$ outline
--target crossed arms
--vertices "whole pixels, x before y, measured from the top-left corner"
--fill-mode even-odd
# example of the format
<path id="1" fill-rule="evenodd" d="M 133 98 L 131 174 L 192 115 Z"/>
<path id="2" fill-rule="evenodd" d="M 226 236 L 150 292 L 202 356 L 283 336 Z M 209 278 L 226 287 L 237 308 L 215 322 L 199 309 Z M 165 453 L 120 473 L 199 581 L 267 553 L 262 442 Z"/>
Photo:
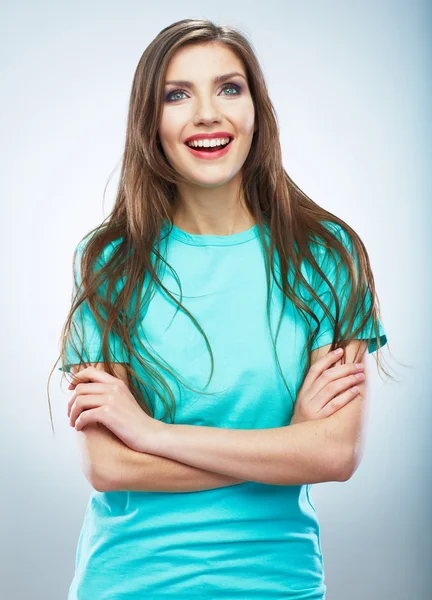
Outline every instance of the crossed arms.
<path id="1" fill-rule="evenodd" d="M 269 430 L 234 430 L 181 425 L 167 425 L 176 428 L 176 445 L 172 444 L 173 438 L 167 437 L 164 441 L 165 447 L 160 449 L 162 456 L 134 451 L 127 446 L 108 429 L 99 424 L 90 424 L 84 430 L 76 432 L 78 436 L 85 475 L 93 487 L 99 491 L 112 491 L 116 490 L 143 491 L 188 492 L 229 486 L 250 481 L 260 481 L 273 484 L 296 485 L 329 481 L 346 481 L 356 469 L 351 444 L 358 437 L 361 420 L 361 399 L 352 402 L 330 417 Z M 312 363 L 329 350 L 327 345 L 314 351 Z M 125 368 L 117 363 L 115 376 L 125 380 Z M 268 461 L 263 450 L 268 447 L 274 459 Z M 103 369 L 103 363 L 97 363 L 98 368 Z M 347 363 L 350 358 L 347 347 Z M 80 367 L 71 367 L 75 371 Z"/>

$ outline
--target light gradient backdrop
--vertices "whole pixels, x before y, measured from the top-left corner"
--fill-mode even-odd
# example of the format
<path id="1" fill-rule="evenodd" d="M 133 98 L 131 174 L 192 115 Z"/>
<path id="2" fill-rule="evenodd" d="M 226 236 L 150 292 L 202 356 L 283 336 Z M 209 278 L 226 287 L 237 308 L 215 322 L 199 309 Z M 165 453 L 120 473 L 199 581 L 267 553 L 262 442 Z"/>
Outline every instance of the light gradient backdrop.
<path id="1" fill-rule="evenodd" d="M 311 493 L 320 518 L 328 600 L 426 600 L 431 587 L 431 393 L 430 389 L 431 277 L 431 112 L 431 3 L 426 1 L 294 1 L 142 2 L 19 0 L 0 7 L 1 83 L 1 134 L 2 282 L 1 525 L 0 596 L 6 600 L 64 600 L 72 578 L 77 540 L 91 488 L 82 474 L 74 431 L 69 425 L 65 409 L 69 395 L 56 366 L 50 389 L 57 436 L 52 435 L 47 402 L 47 380 L 58 354 L 60 332 L 70 304 L 73 250 L 82 236 L 106 217 L 114 199 L 125 132 L 128 102 L 134 70 L 144 49 L 163 27 L 186 17 L 204 17 L 240 28 L 251 40 L 259 56 L 279 119 L 285 168 L 297 184 L 317 202 L 344 219 L 359 232 L 369 252 L 392 356 L 383 350 L 400 383 L 382 382 L 371 357 L 370 390 L 372 395 L 365 458 L 353 478 L 345 483 L 315 484 Z M 104 204 L 101 199 L 111 173 Z"/>

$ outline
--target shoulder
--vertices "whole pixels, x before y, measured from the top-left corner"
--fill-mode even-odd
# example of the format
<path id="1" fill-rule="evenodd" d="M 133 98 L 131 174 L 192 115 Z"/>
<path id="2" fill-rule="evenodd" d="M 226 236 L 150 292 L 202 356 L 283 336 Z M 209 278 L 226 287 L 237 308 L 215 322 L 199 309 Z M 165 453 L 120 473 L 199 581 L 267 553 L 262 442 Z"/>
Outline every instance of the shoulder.
<path id="1" fill-rule="evenodd" d="M 330 235 L 330 238 L 336 239 L 340 242 L 345 246 L 349 246 L 352 242 L 351 241 L 351 237 L 347 229 L 351 229 L 350 226 L 346 226 L 339 223 L 335 221 L 326 220 L 319 222 L 323 225 Z"/>
<path id="2" fill-rule="evenodd" d="M 75 247 L 72 269 L 74 279 L 76 287 L 80 287 L 83 279 L 84 273 L 87 267 L 87 256 L 85 252 L 88 247 L 89 243 L 93 240 L 94 232 L 90 232 L 90 234 L 86 234 L 78 243 Z M 92 255 L 91 272 L 98 273 L 102 270 L 110 259 L 115 249 L 123 238 L 119 238 L 106 244 L 97 244 L 96 239 L 95 241 L 98 248 Z M 108 281 L 106 279 L 104 285 L 108 285 Z M 115 285 L 120 287 L 120 282 Z"/>
<path id="3" fill-rule="evenodd" d="M 331 280 L 334 273 L 341 268 L 346 269 L 349 256 L 353 256 L 354 252 L 351 235 L 349 234 L 350 226 L 346 227 L 338 222 L 331 220 L 323 220 L 319 222 L 325 229 L 320 231 L 316 229 L 309 236 L 309 247 L 312 258 L 305 258 L 302 262 L 302 271 L 306 278 L 307 282 L 311 285 L 313 289 L 317 289 L 324 283 L 323 275 Z M 346 260 L 344 260 L 344 254 L 342 248 L 346 250 L 345 256 Z"/>
<path id="4" fill-rule="evenodd" d="M 325 235 L 313 234 L 310 238 L 310 249 L 315 259 L 321 267 L 326 264 L 328 266 L 335 261 L 340 262 L 340 249 L 341 245 L 351 253 L 353 248 L 351 233 L 347 230 L 351 227 L 346 227 L 337 222 L 329 220 L 320 221 L 320 223 L 325 229 Z"/>
<path id="5" fill-rule="evenodd" d="M 123 238 L 121 237 L 111 241 L 103 245 L 101 250 L 97 254 L 96 261 L 97 259 L 97 266 L 101 267 L 104 264 L 110 259 L 113 253 Z M 94 238 L 96 242 L 98 232 L 92 231 L 84 236 L 78 243 L 75 248 L 75 253 L 80 262 L 86 249 L 90 243 Z"/>

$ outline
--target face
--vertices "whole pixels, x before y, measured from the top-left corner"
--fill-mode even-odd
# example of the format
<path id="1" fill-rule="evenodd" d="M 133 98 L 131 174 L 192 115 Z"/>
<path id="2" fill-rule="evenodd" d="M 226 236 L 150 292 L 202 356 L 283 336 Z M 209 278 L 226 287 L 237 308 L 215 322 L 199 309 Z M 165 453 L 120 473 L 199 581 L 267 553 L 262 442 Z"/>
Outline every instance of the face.
<path id="1" fill-rule="evenodd" d="M 162 116 L 159 131 L 160 140 L 167 159 L 175 170 L 185 177 L 192 184 L 205 187 L 218 187 L 228 182 L 240 173 L 250 149 L 254 131 L 255 119 L 254 107 L 246 79 L 246 73 L 241 62 L 230 49 L 219 43 L 205 43 L 182 48 L 171 58 L 166 75 Z M 213 137 L 222 138 L 230 137 L 230 143 L 216 152 L 201 150 L 192 151 L 185 143 L 186 139 L 197 134 L 209 134 Z M 234 73 L 238 73 L 220 81 L 214 78 Z M 181 85 L 169 81 L 182 81 Z"/>

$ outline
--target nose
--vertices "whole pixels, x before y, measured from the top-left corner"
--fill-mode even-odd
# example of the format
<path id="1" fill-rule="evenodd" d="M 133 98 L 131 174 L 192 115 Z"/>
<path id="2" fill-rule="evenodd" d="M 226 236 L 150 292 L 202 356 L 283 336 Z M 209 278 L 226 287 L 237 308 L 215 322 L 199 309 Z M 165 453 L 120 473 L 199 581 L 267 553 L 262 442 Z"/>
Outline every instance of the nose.
<path id="1" fill-rule="evenodd" d="M 194 120 L 194 125 L 198 125 L 202 124 L 209 125 L 215 122 L 221 122 L 221 116 L 217 106 L 210 100 L 203 99 L 198 103 Z"/>

